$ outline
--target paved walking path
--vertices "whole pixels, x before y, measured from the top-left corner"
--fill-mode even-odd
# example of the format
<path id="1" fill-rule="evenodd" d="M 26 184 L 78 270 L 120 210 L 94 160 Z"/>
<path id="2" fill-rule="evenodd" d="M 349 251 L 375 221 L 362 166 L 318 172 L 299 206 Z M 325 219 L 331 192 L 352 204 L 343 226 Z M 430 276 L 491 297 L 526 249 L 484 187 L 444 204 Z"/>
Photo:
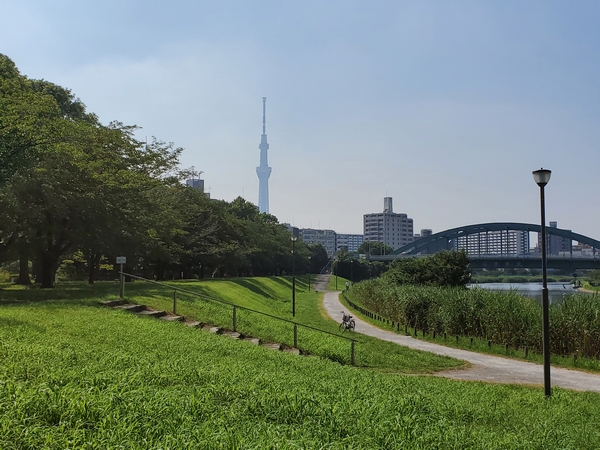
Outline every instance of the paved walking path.
<path id="1" fill-rule="evenodd" d="M 488 382 L 536 385 L 543 385 L 543 366 L 537 364 L 447 347 L 380 329 L 355 317 L 356 325 L 356 332 L 409 347 L 438 354 L 452 357 L 470 362 L 472 367 L 462 370 L 450 370 L 436 373 L 435 375 L 455 379 L 484 381 Z M 600 375 L 591 374 L 568 369 L 551 367 L 551 385 L 574 390 L 600 392 Z M 346 309 L 339 300 L 339 292 L 327 291 L 328 275 L 320 275 L 315 285 L 315 290 L 325 292 L 323 305 L 328 315 L 336 321 L 341 321 L 341 311 Z"/>

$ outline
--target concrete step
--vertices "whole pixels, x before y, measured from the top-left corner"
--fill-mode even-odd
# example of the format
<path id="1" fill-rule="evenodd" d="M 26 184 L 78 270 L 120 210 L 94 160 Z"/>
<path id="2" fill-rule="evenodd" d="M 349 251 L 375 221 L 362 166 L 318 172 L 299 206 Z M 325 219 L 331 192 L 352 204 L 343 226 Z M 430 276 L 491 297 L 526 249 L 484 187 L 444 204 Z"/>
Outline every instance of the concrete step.
<path id="1" fill-rule="evenodd" d="M 124 305 L 119 305 L 115 307 L 115 309 L 119 309 L 131 312 L 140 312 L 146 309 L 146 305 L 128 304 L 122 304 Z"/>
<path id="2" fill-rule="evenodd" d="M 166 314 L 162 316 L 161 315 L 160 319 L 172 322 L 177 322 L 175 321 L 182 322 L 186 319 L 182 316 L 171 314 Z"/>
<path id="3" fill-rule="evenodd" d="M 110 307 L 114 307 L 120 305 L 126 304 L 127 302 L 127 300 L 123 299 L 115 299 L 113 300 L 101 301 L 100 304 L 104 306 Z"/>
<path id="4" fill-rule="evenodd" d="M 200 328 L 204 325 L 202 322 L 196 321 L 186 321 L 185 324 L 186 325 L 193 328 Z"/>
<path id="5" fill-rule="evenodd" d="M 251 343 L 255 345 L 259 345 L 261 344 L 261 340 L 257 338 L 256 338 L 246 337 L 248 338 L 244 338 L 243 340 Z"/>
<path id="6" fill-rule="evenodd" d="M 275 343 L 262 343 L 264 344 L 260 344 L 265 348 L 267 348 L 279 351 L 281 350 L 281 344 Z"/>
<path id="7" fill-rule="evenodd" d="M 300 350 L 296 348 L 286 348 L 282 350 L 284 351 L 284 352 L 296 355 L 300 355 Z"/>
<path id="8" fill-rule="evenodd" d="M 207 325 L 209 326 L 204 326 L 203 329 L 207 330 L 211 333 L 218 334 L 222 334 L 223 332 L 223 328 L 221 327 L 213 326 Z"/>
<path id="9" fill-rule="evenodd" d="M 237 332 L 229 331 L 225 331 L 222 333 L 224 336 L 228 336 L 234 339 L 239 339 L 241 338 L 241 334 Z"/>
<path id="10" fill-rule="evenodd" d="M 167 315 L 166 311 L 148 310 L 144 310 L 137 313 L 138 315 L 143 316 L 158 318 L 160 318 L 166 315 Z"/>

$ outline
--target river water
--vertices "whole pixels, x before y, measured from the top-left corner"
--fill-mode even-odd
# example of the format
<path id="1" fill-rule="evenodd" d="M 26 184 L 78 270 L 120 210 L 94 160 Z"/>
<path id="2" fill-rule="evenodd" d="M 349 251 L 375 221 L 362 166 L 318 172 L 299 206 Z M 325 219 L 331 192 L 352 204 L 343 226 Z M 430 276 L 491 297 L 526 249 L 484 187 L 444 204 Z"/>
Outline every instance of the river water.
<path id="1" fill-rule="evenodd" d="M 542 282 L 537 283 L 481 283 L 468 285 L 468 287 L 477 287 L 497 291 L 507 291 L 514 290 L 521 295 L 536 298 L 541 304 L 542 292 Z M 557 282 L 548 283 L 548 287 L 549 303 L 560 301 L 565 295 L 577 293 L 570 283 Z"/>

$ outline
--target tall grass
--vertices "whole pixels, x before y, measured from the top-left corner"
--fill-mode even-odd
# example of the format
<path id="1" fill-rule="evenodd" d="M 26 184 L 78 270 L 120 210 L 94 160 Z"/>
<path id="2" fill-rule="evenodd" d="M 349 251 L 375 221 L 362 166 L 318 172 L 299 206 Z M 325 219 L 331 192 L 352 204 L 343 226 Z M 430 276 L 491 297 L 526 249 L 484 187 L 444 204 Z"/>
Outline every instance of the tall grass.
<path id="1" fill-rule="evenodd" d="M 468 289 L 406 286 L 395 285 L 382 278 L 361 282 L 353 287 L 352 296 L 365 308 L 388 319 L 414 328 L 453 335 L 470 336 L 490 340 L 494 343 L 518 348 L 526 346 L 533 351 L 541 352 L 541 307 L 535 300 L 520 295 L 515 292 L 495 292 L 479 288 Z M 600 358 L 600 296 L 574 294 L 565 297 L 564 301 L 550 305 L 551 353 L 566 356 L 574 354 L 589 358 Z"/>

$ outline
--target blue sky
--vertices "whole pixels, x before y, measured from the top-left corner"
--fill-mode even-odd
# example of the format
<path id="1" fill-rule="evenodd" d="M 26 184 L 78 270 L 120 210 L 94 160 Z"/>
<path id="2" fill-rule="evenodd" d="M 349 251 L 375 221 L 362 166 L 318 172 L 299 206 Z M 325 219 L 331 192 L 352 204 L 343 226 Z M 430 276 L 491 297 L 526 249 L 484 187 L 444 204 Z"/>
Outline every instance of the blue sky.
<path id="1" fill-rule="evenodd" d="M 596 202 L 600 186 L 600 32 L 600 3 L 589 1 L 301 1 L 65 1 L 0 0 L 3 22 L 0 32 L 0 51 L 14 60 L 22 73 L 32 78 L 43 78 L 71 89 L 105 123 L 115 120 L 142 127 L 138 137 L 153 136 L 185 148 L 181 164 L 201 170 L 213 197 L 231 200 L 239 195 L 256 204 L 258 200 L 258 166 L 263 96 L 267 96 L 267 132 L 270 145 L 270 211 L 281 220 L 301 227 L 330 228 L 342 233 L 362 233 L 362 214 L 382 211 L 384 195 L 394 198 L 394 210 L 413 217 L 416 233 L 423 227 L 439 231 L 467 224 L 498 221 L 539 222 L 539 191 L 530 173 L 541 166 L 554 171 L 547 189 L 547 219 L 557 221 L 560 227 L 600 239 L 600 210 Z"/>

